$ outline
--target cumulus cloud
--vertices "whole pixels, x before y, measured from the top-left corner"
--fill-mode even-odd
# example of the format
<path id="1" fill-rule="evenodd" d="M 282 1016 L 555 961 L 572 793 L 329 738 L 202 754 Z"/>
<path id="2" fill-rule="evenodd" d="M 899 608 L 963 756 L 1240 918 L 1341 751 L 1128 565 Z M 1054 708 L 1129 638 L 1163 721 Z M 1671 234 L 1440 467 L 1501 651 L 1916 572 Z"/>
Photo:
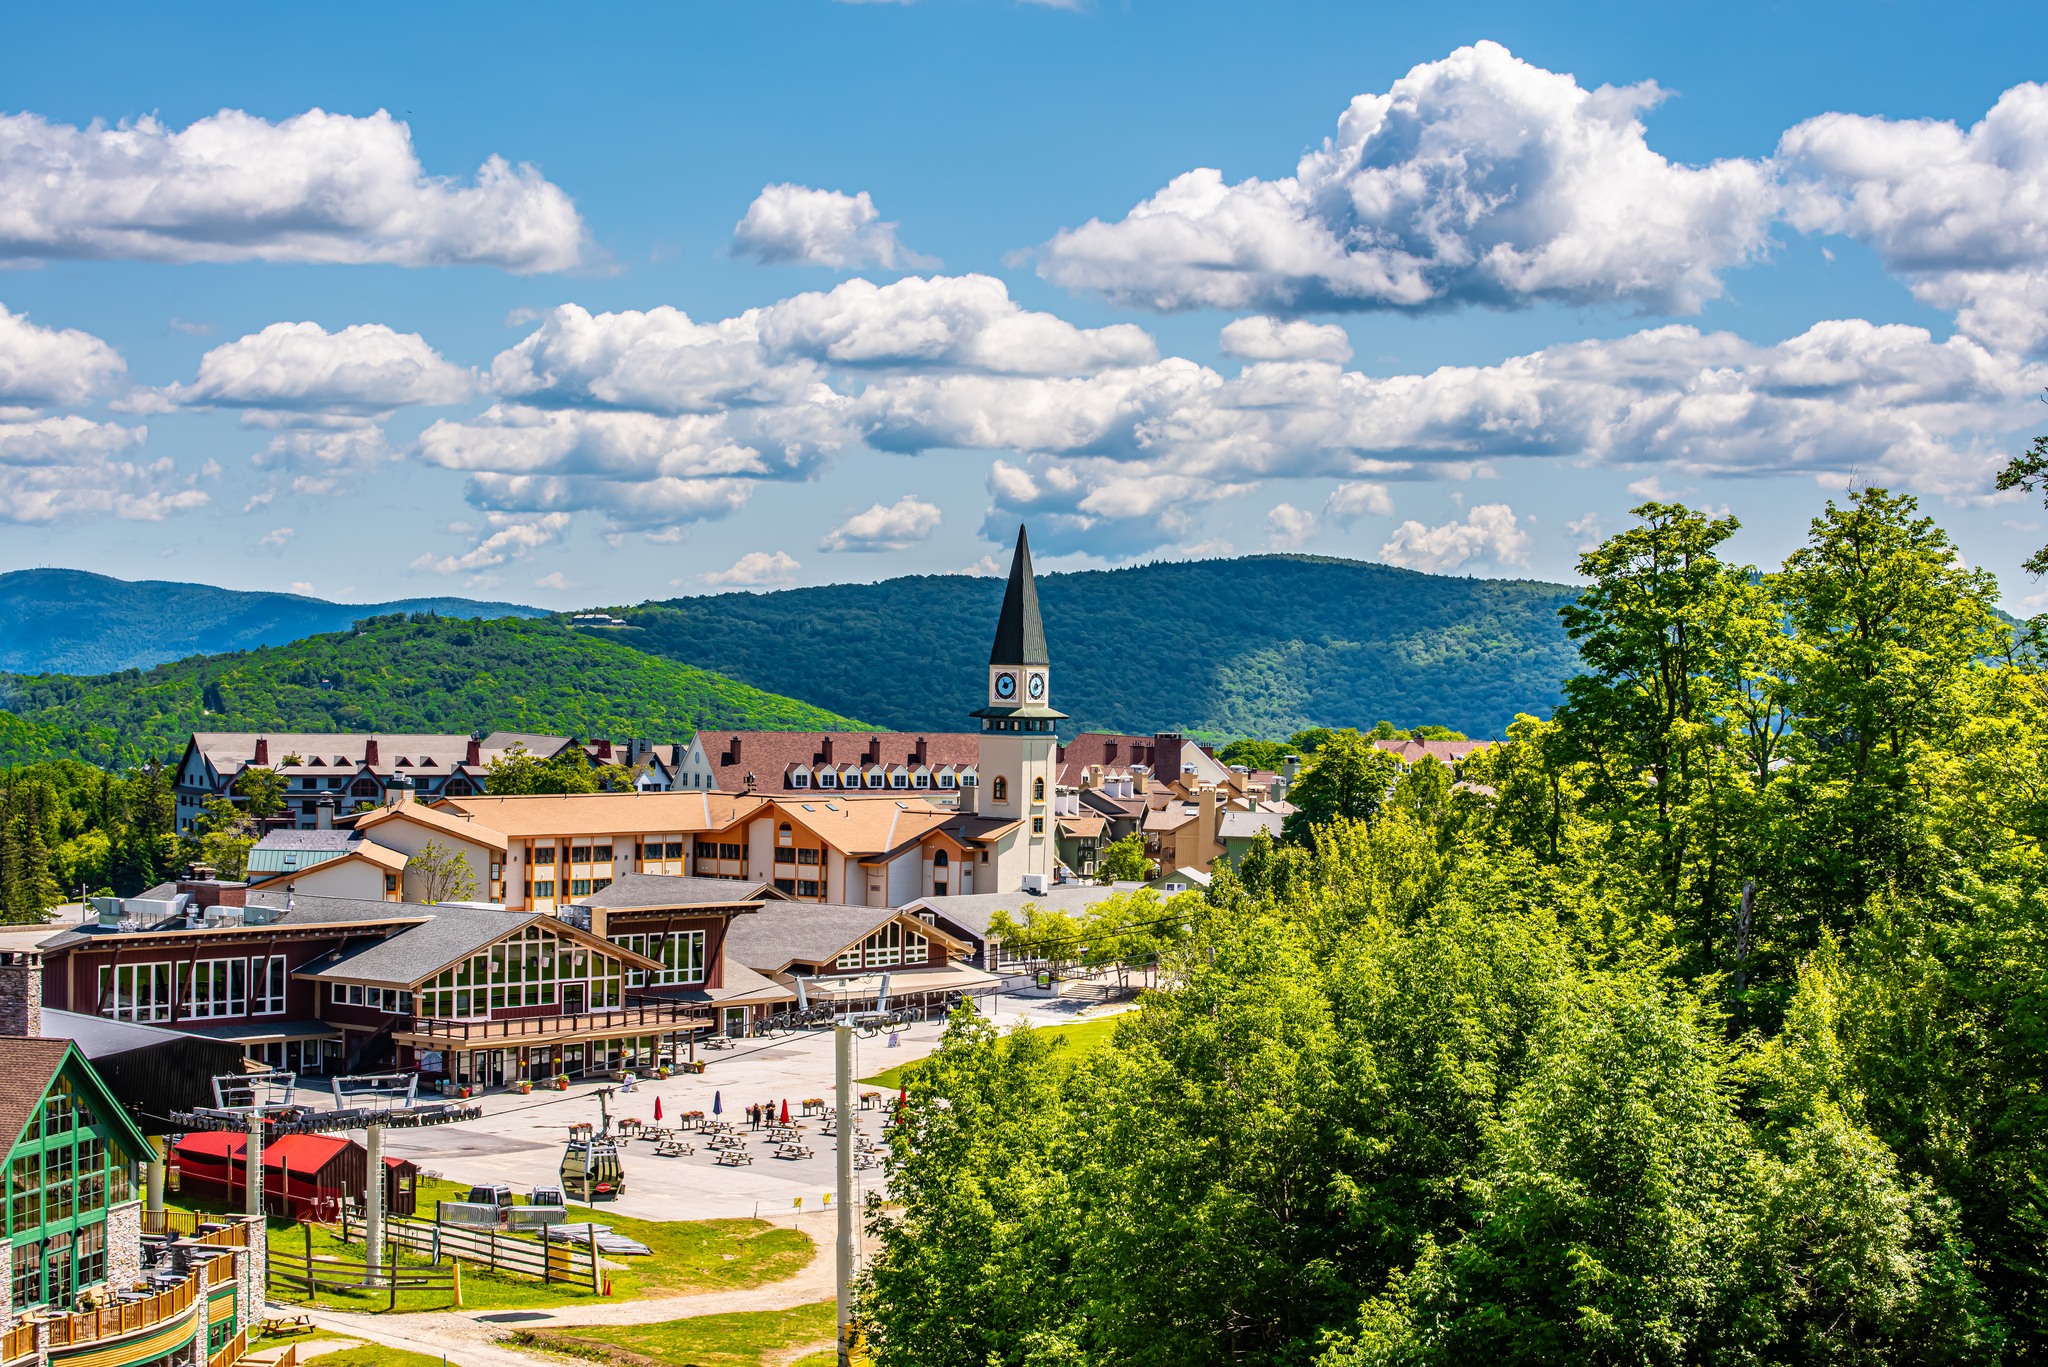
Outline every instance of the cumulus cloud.
<path id="1" fill-rule="evenodd" d="M 819 543 L 819 550 L 829 552 L 875 552 L 903 550 L 927 540 L 941 522 L 941 509 L 912 495 L 906 495 L 893 505 L 876 504 L 852 516 L 826 534 Z"/>
<path id="2" fill-rule="evenodd" d="M 1325 503 L 1324 515 L 1335 522 L 1348 526 L 1367 515 L 1392 517 L 1396 511 L 1387 485 L 1369 481 L 1346 481 L 1332 491 Z"/>
<path id="3" fill-rule="evenodd" d="M 1443 573 L 1480 560 L 1504 565 L 1525 563 L 1531 539 L 1507 503 L 1477 505 L 1468 512 L 1466 520 L 1430 527 L 1414 520 L 1404 521 L 1379 553 L 1390 564 L 1432 573 Z"/>
<path id="4" fill-rule="evenodd" d="M 699 582 L 707 586 L 740 588 L 771 587 L 791 583 L 801 564 L 787 553 L 779 550 L 774 552 L 755 551 L 744 554 L 728 570 L 707 572 L 699 576 Z"/>
<path id="5" fill-rule="evenodd" d="M 280 322 L 206 352 L 193 383 L 170 385 L 154 395 L 174 406 L 243 409 L 245 422 L 268 426 L 347 426 L 367 424 L 406 406 L 456 404 L 470 397 L 476 385 L 472 373 L 443 359 L 417 334 L 401 334 L 381 324 L 354 324 L 331 334 L 314 322 Z"/>
<path id="6" fill-rule="evenodd" d="M 1294 550 L 1304 544 L 1320 530 L 1319 520 L 1315 514 L 1283 501 L 1269 511 L 1266 519 L 1268 548 L 1276 550 Z"/>
<path id="7" fill-rule="evenodd" d="M 146 428 L 93 421 L 74 415 L 20 419 L 0 421 L 0 523 L 41 525 L 78 517 L 110 516 L 124 520 L 159 520 L 170 514 L 204 506 L 209 498 L 195 479 L 180 472 L 170 460 L 144 461 L 134 457 L 146 437 Z"/>
<path id="8" fill-rule="evenodd" d="M 888 268 L 929 268 L 939 263 L 910 252 L 898 239 L 898 224 L 882 221 L 869 193 L 848 194 L 787 183 L 766 185 L 734 229 L 733 252 L 769 264 L 815 265 L 845 270 L 873 266 Z"/>
<path id="9" fill-rule="evenodd" d="M 2048 346 L 2048 85 L 2028 83 L 2009 88 L 1982 120 L 1967 130 L 1942 120 L 1897 120 L 1830 112 L 1787 131 L 1776 153 L 1787 177 L 1788 218 L 1803 231 L 1843 234 L 1872 246 L 1887 270 L 1905 279 L 1923 302 L 1957 313 L 1958 327 L 1993 346 L 2038 351 Z"/>
<path id="10" fill-rule="evenodd" d="M 532 581 L 534 587 L 555 591 L 565 591 L 578 586 L 561 571 L 553 571 Z"/>
<path id="11" fill-rule="evenodd" d="M 274 124 L 244 112 L 226 109 L 177 131 L 154 119 L 79 128 L 28 114 L 0 115 L 0 259 L 129 259 L 178 262 L 250 260 L 419 266 L 477 264 L 524 272 L 566 270 L 579 264 L 585 252 L 585 228 L 569 197 L 532 166 L 491 157 L 467 186 L 424 172 L 406 126 L 383 111 L 359 118 L 316 109 Z"/>
<path id="12" fill-rule="evenodd" d="M 44 328 L 29 322 L 25 315 L 15 314 L 0 305 L 0 408 L 82 404 L 92 399 L 123 372 L 124 364 L 118 353 L 101 339 L 80 330 Z"/>
<path id="13" fill-rule="evenodd" d="M 1662 312 L 1691 312 L 1721 292 L 1720 274 L 1765 250 L 1774 189 L 1763 165 L 1738 159 L 1695 168 L 1670 161 L 1649 147 L 1641 115 L 1664 97 L 1654 83 L 1586 90 L 1573 77 L 1524 63 L 1495 42 L 1482 42 L 1413 68 L 1384 94 L 1358 95 L 1339 119 L 1335 135 L 1301 158 L 1292 176 L 1227 183 L 1214 168 L 1189 170 L 1115 222 L 1097 220 L 1061 233 L 1040 249 L 1040 274 L 1065 288 L 1100 292 L 1123 304 L 1162 310 L 1209 307 L 1294 313 L 1322 309 L 1420 309 L 1458 304 L 1619 303 Z"/>
<path id="14" fill-rule="evenodd" d="M 472 573 L 502 565 L 560 540 L 568 532 L 572 518 L 566 513 L 550 513 L 536 517 L 516 517 L 494 513 L 488 515 L 485 533 L 470 550 L 459 555 L 436 557 L 430 553 L 423 554 L 412 562 L 411 568 L 442 574 Z"/>
<path id="15" fill-rule="evenodd" d="M 1574 542 L 1577 550 L 1582 553 L 1595 549 L 1604 537 L 1604 533 L 1600 518 L 1595 511 L 1589 511 L 1582 516 L 1567 523 L 1567 532 Z"/>
<path id="16" fill-rule="evenodd" d="M 296 533 L 292 527 L 286 526 L 274 528 L 255 541 L 255 548 L 259 551 L 273 553 L 281 553 L 292 540 Z"/>
<path id="17" fill-rule="evenodd" d="M 1300 360 L 1342 362 L 1350 359 L 1353 353 L 1348 335 L 1342 327 L 1276 319 L 1269 316 L 1258 315 L 1234 320 L 1223 327 L 1220 336 L 1221 349 L 1227 355 L 1255 361 Z"/>

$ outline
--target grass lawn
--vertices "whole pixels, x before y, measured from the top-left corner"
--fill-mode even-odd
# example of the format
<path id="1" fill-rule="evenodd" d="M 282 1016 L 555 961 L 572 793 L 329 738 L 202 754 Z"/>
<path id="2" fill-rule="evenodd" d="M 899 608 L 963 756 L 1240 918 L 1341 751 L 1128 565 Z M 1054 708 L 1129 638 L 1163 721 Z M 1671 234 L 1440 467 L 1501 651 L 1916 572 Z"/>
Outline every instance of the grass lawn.
<path id="1" fill-rule="evenodd" d="M 1115 1016 L 1101 1019 L 1076 1022 L 1072 1024 L 1031 1028 L 1049 1039 L 1064 1039 L 1067 1043 L 1065 1051 L 1070 1061 L 1076 1061 L 1108 1042 L 1116 1024 Z M 908 1075 L 920 1066 L 924 1060 L 917 1060 L 890 1069 L 874 1077 L 862 1079 L 863 1084 L 894 1090 L 902 1088 Z"/>
<path id="2" fill-rule="evenodd" d="M 714 1315 L 636 1326 L 580 1326 L 558 1330 L 534 1329 L 512 1336 L 517 1344 L 616 1362 L 626 1367 L 762 1367 L 774 1357 L 811 1344 L 830 1344 L 835 1335 L 836 1303 L 826 1301 L 791 1309 Z M 806 1354 L 801 1363 L 836 1361 L 836 1354 L 829 1351 L 821 1356 Z"/>
<path id="3" fill-rule="evenodd" d="M 810 1262 L 816 1250 L 808 1235 L 752 1218 L 669 1223 L 639 1220 L 619 1215 L 608 1206 L 570 1206 L 572 1221 L 593 1220 L 650 1246 L 652 1257 L 610 1259 L 616 1265 L 608 1270 L 615 1299 L 684 1294 L 697 1291 L 739 1289 L 792 1276 Z M 573 1303 L 593 1299 L 588 1285 L 552 1284 L 518 1274 L 494 1273 L 464 1261 L 461 1276 L 464 1309 L 512 1309 Z M 297 1222 L 276 1218 L 268 1222 L 273 1259 L 286 1267 L 305 1255 L 307 1235 Z M 322 1290 L 315 1303 L 337 1309 L 370 1311 L 387 1309 L 389 1292 L 367 1289 L 339 1291 Z M 417 1190 L 419 1217 L 431 1221 L 436 1200 L 460 1200 L 469 1188 L 446 1180 L 420 1179 Z M 311 1247 L 314 1258 L 362 1259 L 361 1243 L 343 1244 L 329 1226 L 312 1225 Z M 397 1298 L 399 1311 L 453 1309 L 448 1291 L 403 1290 Z M 400 1249 L 401 1267 L 426 1266 L 426 1256 Z M 218 1213 L 213 1203 L 200 1203 L 199 1208 Z M 503 1239 L 534 1238 L 523 1235 L 500 1235 Z"/>

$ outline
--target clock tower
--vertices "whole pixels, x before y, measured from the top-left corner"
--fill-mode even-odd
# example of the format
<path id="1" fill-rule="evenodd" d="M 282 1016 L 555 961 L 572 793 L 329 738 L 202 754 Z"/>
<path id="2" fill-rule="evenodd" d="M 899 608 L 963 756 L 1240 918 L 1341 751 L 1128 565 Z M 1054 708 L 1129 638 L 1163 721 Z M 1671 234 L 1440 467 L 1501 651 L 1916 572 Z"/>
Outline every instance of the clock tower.
<path id="1" fill-rule="evenodd" d="M 1050 706 L 1049 661 L 1025 529 L 1020 527 L 989 664 L 986 705 L 972 714 L 981 721 L 977 787 L 970 791 L 970 809 L 978 816 L 1019 823 L 1014 833 L 1000 840 L 995 892 L 1030 886 L 1050 888 L 1056 861 L 1054 804 L 1056 723 L 1066 716 Z"/>

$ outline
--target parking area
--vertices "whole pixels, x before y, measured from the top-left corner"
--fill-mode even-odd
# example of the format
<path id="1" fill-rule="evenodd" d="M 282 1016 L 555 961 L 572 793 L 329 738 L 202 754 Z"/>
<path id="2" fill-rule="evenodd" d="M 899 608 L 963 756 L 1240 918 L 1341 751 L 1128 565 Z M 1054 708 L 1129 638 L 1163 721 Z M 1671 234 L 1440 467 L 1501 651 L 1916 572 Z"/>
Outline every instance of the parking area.
<path id="1" fill-rule="evenodd" d="M 619 1213 L 653 1221 L 778 1215 L 821 1208 L 836 1182 L 835 1138 L 823 1134 L 820 1121 L 800 1115 L 806 1098 L 832 1101 L 834 1089 L 833 1032 L 819 1030 L 738 1041 L 731 1050 L 699 1053 L 708 1063 L 704 1074 L 638 1082 L 631 1094 L 615 1088 L 610 1099 L 613 1122 L 631 1118 L 653 1125 L 658 1098 L 663 1126 L 671 1128 L 691 1110 L 735 1124 L 743 1160 L 722 1162 L 703 1134 L 679 1135 L 695 1152 L 664 1157 L 653 1140 L 626 1140 L 622 1150 L 627 1192 L 617 1205 Z M 484 1118 L 468 1123 L 388 1132 L 385 1152 L 457 1181 L 505 1183 L 520 1192 L 555 1183 L 570 1125 L 598 1122 L 600 1083 L 577 1083 L 565 1092 L 492 1092 L 482 1099 Z M 937 1046 L 943 1021 L 907 1025 L 890 1037 L 855 1038 L 856 1079 L 926 1056 Z M 1007 994 L 995 1002 L 997 1024 L 1006 1027 L 1022 1017 L 1042 1026 L 1075 1020 L 1079 1003 Z M 799 1128 L 793 1139 L 809 1156 L 778 1157 L 781 1144 L 747 1126 L 746 1106 L 785 1103 Z M 887 1109 L 855 1110 L 858 1136 L 881 1143 Z M 856 1200 L 864 1201 L 869 1190 L 887 1191 L 880 1163 L 856 1172 Z M 877 1089 L 856 1083 L 856 1094 Z"/>

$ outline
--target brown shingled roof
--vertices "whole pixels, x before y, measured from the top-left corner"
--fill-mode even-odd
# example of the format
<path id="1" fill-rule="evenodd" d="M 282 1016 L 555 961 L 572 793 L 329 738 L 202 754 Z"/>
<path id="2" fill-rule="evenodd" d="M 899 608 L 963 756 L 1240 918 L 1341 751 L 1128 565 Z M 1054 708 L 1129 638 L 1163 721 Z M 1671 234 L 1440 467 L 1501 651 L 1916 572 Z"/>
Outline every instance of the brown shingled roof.
<path id="1" fill-rule="evenodd" d="M 0 1135 L 10 1149 L 32 1117 L 71 1047 L 71 1041 L 64 1039 L 0 1037 Z"/>
<path id="2" fill-rule="evenodd" d="M 706 731 L 698 733 L 720 792 L 745 792 L 747 775 L 753 775 L 755 793 L 780 796 L 811 796 L 822 790 L 789 788 L 788 777 L 793 768 L 879 764 L 884 767 L 917 766 L 916 750 L 921 741 L 925 746 L 923 765 L 936 769 L 949 766 L 957 770 L 979 764 L 979 733 L 780 732 L 774 731 Z M 739 740 L 738 755 L 733 755 L 733 740 Z"/>

